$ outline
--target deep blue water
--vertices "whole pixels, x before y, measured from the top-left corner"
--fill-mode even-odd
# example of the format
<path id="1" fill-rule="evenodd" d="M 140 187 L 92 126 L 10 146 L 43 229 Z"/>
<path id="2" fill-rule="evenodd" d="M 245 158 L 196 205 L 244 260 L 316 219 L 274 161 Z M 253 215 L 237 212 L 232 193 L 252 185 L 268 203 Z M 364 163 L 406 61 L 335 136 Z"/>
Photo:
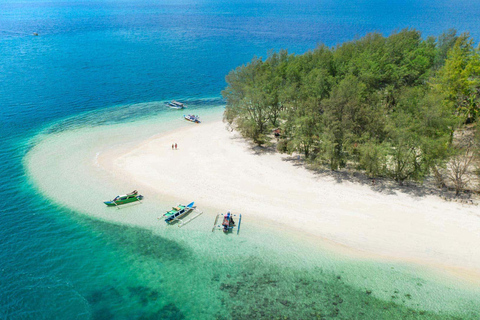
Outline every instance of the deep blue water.
<path id="1" fill-rule="evenodd" d="M 239 1 L 121 0 L 75 1 L 1 0 L 0 8 L 0 191 L 3 202 L 0 211 L 0 318 L 17 319 L 83 319 L 91 317 L 130 318 L 140 315 L 142 308 L 136 309 L 121 299 L 122 292 L 144 292 L 135 285 L 142 274 L 131 268 L 132 251 L 114 241 L 114 228 L 72 215 L 54 206 L 37 194 L 25 178 L 22 160 L 29 147 L 29 139 L 42 129 L 60 119 L 84 112 L 121 105 L 176 98 L 183 99 L 220 98 L 220 92 L 225 86 L 224 77 L 233 68 L 248 61 L 255 55 L 265 57 L 270 49 L 288 48 L 289 52 L 302 53 L 322 42 L 330 46 L 376 31 L 388 34 L 395 30 L 413 28 L 422 31 L 424 36 L 437 35 L 449 28 L 470 32 L 475 39 L 480 38 L 480 1 L 374 0 Z M 99 299 L 94 293 L 87 300 L 83 294 L 98 284 L 103 292 L 108 292 L 105 307 L 92 316 L 88 304 Z M 134 306 L 142 303 L 132 298 L 129 302 Z M 121 289 L 108 287 L 108 283 L 116 283 Z"/>

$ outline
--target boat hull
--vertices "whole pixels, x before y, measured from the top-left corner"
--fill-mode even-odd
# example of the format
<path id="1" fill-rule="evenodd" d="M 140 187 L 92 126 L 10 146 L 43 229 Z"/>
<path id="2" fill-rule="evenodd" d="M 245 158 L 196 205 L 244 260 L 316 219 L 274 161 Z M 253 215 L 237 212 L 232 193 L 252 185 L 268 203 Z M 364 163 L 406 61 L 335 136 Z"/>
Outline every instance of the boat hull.
<path id="1" fill-rule="evenodd" d="M 112 201 L 114 200 L 108 201 L 106 201 L 103 203 L 110 207 L 112 206 L 116 206 L 130 203 L 139 201 L 143 199 L 143 195 L 139 195 L 134 197 L 122 200 L 118 200 Z"/>
<path id="2" fill-rule="evenodd" d="M 175 208 L 172 210 L 164 214 L 165 220 L 166 223 L 169 224 L 174 222 L 185 215 L 194 210 L 194 201 L 186 206 L 180 205 Z"/>
<path id="3" fill-rule="evenodd" d="M 200 123 L 200 119 L 199 121 L 198 118 L 191 118 L 187 116 L 184 115 L 184 119 L 190 122 L 195 123 Z"/>
<path id="4" fill-rule="evenodd" d="M 175 101 L 171 101 L 173 102 L 166 102 L 166 103 L 170 108 L 175 109 L 184 109 L 185 107 L 186 106 L 182 103 Z"/>

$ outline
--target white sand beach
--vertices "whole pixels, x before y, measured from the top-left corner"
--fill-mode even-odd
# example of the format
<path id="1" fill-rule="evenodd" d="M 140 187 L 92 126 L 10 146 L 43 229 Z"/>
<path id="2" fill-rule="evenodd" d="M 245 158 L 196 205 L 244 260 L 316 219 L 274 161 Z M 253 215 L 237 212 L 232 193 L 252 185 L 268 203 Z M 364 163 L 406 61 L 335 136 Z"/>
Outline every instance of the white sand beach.
<path id="1" fill-rule="evenodd" d="M 371 186 L 344 181 L 338 182 L 330 176 L 318 175 L 296 164 L 289 156 L 276 153 L 258 153 L 235 132 L 230 132 L 220 120 L 187 127 L 147 139 L 128 150 L 111 148 L 105 148 L 97 159 L 98 165 L 115 176 L 129 180 L 140 189 L 153 191 L 160 195 L 182 199 L 195 199 L 201 206 L 242 213 L 251 223 L 267 225 L 272 222 L 286 230 L 298 231 L 320 243 L 331 242 L 351 249 L 361 255 L 416 262 L 445 270 L 451 270 L 467 278 L 480 280 L 480 207 L 445 201 L 435 196 L 417 196 L 399 192 L 385 193 L 374 190 Z M 171 146 L 176 141 L 179 150 L 172 150 Z"/>

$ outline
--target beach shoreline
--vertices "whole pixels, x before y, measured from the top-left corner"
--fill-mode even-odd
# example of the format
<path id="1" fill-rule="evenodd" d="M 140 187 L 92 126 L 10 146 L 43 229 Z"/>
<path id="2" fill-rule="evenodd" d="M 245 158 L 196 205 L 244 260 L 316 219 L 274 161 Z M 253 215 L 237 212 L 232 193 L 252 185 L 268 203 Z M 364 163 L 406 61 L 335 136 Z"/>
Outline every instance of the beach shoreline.
<path id="1" fill-rule="evenodd" d="M 456 274 L 466 275 L 469 280 L 480 281 L 480 255 L 470 248 L 469 244 L 480 243 L 480 219 L 476 215 L 478 208 L 445 202 L 434 196 L 415 197 L 405 194 L 385 195 L 374 191 L 369 187 L 347 182 L 338 183 L 327 177 L 316 178 L 313 172 L 291 164 L 280 154 L 255 154 L 248 143 L 235 132 L 228 132 L 221 120 L 176 130 L 147 140 L 122 155 L 105 153 L 99 161 L 101 166 L 117 175 L 121 175 L 160 194 L 179 199 L 198 199 L 198 203 L 220 209 L 240 212 L 266 224 L 270 221 L 280 225 L 361 252 L 363 256 L 374 256 L 403 261 L 413 261 L 450 270 L 467 270 Z M 172 142 L 178 143 L 178 150 L 169 150 Z"/>
<path id="2" fill-rule="evenodd" d="M 271 228 L 290 236 L 295 236 L 329 251 L 356 258 L 419 264 L 476 285 L 480 283 L 480 255 L 471 244 L 480 243 L 480 218 L 477 207 L 448 202 L 431 195 L 416 196 L 398 191 L 392 194 L 380 193 L 369 185 L 346 181 L 339 182 L 333 176 L 319 175 L 300 164 L 291 161 L 291 157 L 274 152 L 258 152 L 236 132 L 227 130 L 219 110 L 201 124 L 192 124 L 181 121 L 160 131 L 153 125 L 141 135 L 136 133 L 129 137 L 130 143 L 115 143 L 126 130 L 122 126 L 95 130 L 83 135 L 77 146 L 63 141 L 77 141 L 75 131 L 70 136 L 58 135 L 65 150 L 59 152 L 55 141 L 47 141 L 36 151 L 34 147 L 35 169 L 28 165 L 30 154 L 26 161 L 29 174 L 40 191 L 60 204 L 82 213 L 102 220 L 154 229 L 160 212 L 156 209 L 159 203 L 184 202 L 194 201 L 212 221 L 215 214 L 229 210 L 243 214 L 245 223 L 253 223 L 260 229 Z M 117 213 L 94 204 L 105 200 L 105 189 L 130 191 L 132 185 L 147 197 L 145 202 L 132 214 L 122 210 Z M 74 189 L 92 190 L 88 197 L 68 188 L 68 184 L 81 175 L 82 179 Z M 74 196 L 84 196 L 89 205 L 75 200 Z M 172 150 L 171 143 L 177 143 L 178 149 Z M 131 124 L 131 128 L 137 128 L 140 124 Z M 55 170 L 60 176 L 51 176 Z"/>

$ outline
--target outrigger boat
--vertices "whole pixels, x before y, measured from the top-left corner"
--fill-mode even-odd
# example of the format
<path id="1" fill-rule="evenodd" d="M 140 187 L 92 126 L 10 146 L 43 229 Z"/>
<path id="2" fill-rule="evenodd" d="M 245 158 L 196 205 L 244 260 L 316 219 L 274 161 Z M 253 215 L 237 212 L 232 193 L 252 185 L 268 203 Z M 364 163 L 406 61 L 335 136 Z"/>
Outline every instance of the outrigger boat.
<path id="1" fill-rule="evenodd" d="M 212 233 L 216 229 L 220 229 L 226 234 L 232 232 L 235 228 L 238 236 L 240 229 L 242 215 L 240 213 L 238 216 L 238 225 L 235 224 L 234 217 L 237 217 L 237 215 L 231 214 L 230 211 L 225 214 L 218 214 L 215 219 L 214 226 L 213 224 Z M 217 225 L 217 220 L 218 222 L 219 218 L 221 219 L 222 223 Z"/>
<path id="2" fill-rule="evenodd" d="M 198 115 L 184 115 L 185 120 L 196 123 L 200 123 L 200 121 Z"/>
<path id="3" fill-rule="evenodd" d="M 117 196 L 112 200 L 103 202 L 108 206 L 116 206 L 134 202 L 143 200 L 143 195 L 139 195 L 137 189 L 132 192 L 124 195 Z"/>
<path id="4" fill-rule="evenodd" d="M 167 105 L 171 108 L 178 109 L 182 109 L 187 107 L 182 103 L 175 100 L 170 101 L 172 102 L 166 102 Z"/>
<path id="5" fill-rule="evenodd" d="M 194 204 L 194 202 L 189 203 L 191 204 L 186 205 L 182 205 L 180 204 L 175 207 L 171 207 L 173 209 L 163 214 L 164 215 L 158 219 L 165 218 L 165 222 L 169 224 L 172 224 L 177 221 L 179 222 L 178 227 L 181 227 L 190 222 L 202 214 L 203 212 L 198 210 Z M 195 215 L 186 220 L 181 219 L 193 211 L 197 211 Z"/>

